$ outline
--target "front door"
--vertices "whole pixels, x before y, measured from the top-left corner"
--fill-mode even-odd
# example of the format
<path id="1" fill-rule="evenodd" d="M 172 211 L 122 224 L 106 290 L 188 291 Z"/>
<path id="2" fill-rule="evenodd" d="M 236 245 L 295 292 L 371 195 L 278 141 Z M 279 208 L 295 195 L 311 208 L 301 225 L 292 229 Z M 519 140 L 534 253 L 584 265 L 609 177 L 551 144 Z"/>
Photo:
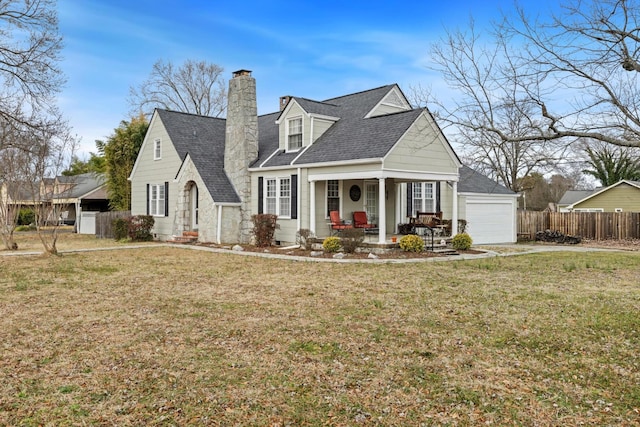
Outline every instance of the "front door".
<path id="1" fill-rule="evenodd" d="M 190 195 L 190 215 L 191 229 L 195 231 L 198 230 L 198 203 L 199 205 L 198 189 L 195 183 L 191 186 Z"/>
<path id="2" fill-rule="evenodd" d="M 366 181 L 364 185 L 365 189 L 364 200 L 364 208 L 367 214 L 367 218 L 370 223 L 377 224 L 379 216 L 378 211 L 378 199 L 379 189 L 377 181 Z"/>

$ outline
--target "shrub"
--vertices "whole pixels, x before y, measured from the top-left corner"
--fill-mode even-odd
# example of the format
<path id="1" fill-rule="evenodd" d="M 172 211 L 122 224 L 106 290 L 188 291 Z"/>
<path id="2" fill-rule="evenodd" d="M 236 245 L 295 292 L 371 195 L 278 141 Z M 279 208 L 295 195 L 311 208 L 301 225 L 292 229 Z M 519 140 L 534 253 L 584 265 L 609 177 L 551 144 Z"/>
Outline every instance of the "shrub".
<path id="1" fill-rule="evenodd" d="M 271 214 L 252 214 L 253 231 L 256 246 L 261 247 L 271 246 L 276 229 L 279 229 L 279 224 L 277 224 L 277 215 Z"/>
<path id="2" fill-rule="evenodd" d="M 117 218 L 112 221 L 112 223 L 114 238 L 117 241 L 123 240 L 129 238 L 129 223 L 128 218 Z"/>
<path id="3" fill-rule="evenodd" d="M 149 241 L 153 240 L 153 236 L 151 232 L 155 222 L 153 217 L 149 215 L 137 215 L 129 218 L 129 237 L 134 241 Z"/>
<path id="4" fill-rule="evenodd" d="M 36 228 L 34 225 L 20 225 L 15 228 L 16 233 L 17 232 L 33 231 L 37 229 Z"/>
<path id="5" fill-rule="evenodd" d="M 344 252 L 349 253 L 354 253 L 358 246 L 363 242 L 364 238 L 364 230 L 355 228 L 350 228 L 342 231 L 341 237 L 341 242 Z"/>
<path id="6" fill-rule="evenodd" d="M 17 221 L 17 225 L 22 225 L 27 226 L 34 223 L 35 221 L 35 212 L 30 208 L 21 208 L 19 212 Z"/>
<path id="7" fill-rule="evenodd" d="M 339 251 L 341 247 L 341 241 L 339 237 L 334 236 L 330 236 L 330 237 L 325 238 L 322 244 L 323 248 L 326 252 L 334 253 Z"/>
<path id="8" fill-rule="evenodd" d="M 123 218 L 117 218 L 112 221 L 112 224 L 115 240 L 123 240 L 128 238 L 133 241 L 149 241 L 153 239 L 153 236 L 151 232 L 155 222 L 153 217 L 149 215 L 139 215 Z"/>
<path id="9" fill-rule="evenodd" d="M 472 244 L 472 238 L 466 233 L 460 233 L 453 237 L 452 242 L 452 247 L 457 250 L 466 250 L 470 248 Z"/>
<path id="10" fill-rule="evenodd" d="M 300 245 L 300 247 L 306 250 L 312 250 L 312 239 L 315 237 L 312 231 L 308 229 L 300 229 L 296 234 L 296 244 Z"/>
<path id="11" fill-rule="evenodd" d="M 399 246 L 402 250 L 409 252 L 419 252 L 423 251 L 424 247 L 424 242 L 421 236 L 415 235 L 405 235 L 400 239 Z"/>

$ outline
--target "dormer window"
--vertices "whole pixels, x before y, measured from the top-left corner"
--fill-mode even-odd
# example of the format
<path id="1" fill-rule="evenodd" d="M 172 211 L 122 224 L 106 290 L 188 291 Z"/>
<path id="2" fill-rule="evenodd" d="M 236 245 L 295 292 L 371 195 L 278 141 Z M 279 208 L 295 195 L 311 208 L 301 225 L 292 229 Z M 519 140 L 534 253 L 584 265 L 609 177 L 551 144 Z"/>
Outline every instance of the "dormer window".
<path id="1" fill-rule="evenodd" d="M 294 151 L 299 150 L 302 146 L 302 117 L 298 118 L 288 119 L 288 151 Z"/>

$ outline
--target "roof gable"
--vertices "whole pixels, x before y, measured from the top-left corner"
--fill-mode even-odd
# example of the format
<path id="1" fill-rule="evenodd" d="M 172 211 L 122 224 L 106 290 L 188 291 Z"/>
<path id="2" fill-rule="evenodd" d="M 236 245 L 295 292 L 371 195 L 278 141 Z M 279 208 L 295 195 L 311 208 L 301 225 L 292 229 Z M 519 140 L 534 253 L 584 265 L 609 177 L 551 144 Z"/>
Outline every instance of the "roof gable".
<path id="1" fill-rule="evenodd" d="M 236 203 L 240 200 L 233 186 L 229 180 L 224 170 L 224 153 L 226 125 L 226 120 L 222 119 L 166 110 L 157 109 L 156 111 L 166 130 L 170 140 L 183 163 L 188 154 L 214 200 L 221 203 Z"/>
<path id="2" fill-rule="evenodd" d="M 569 204 L 568 207 L 571 208 L 575 206 L 597 197 L 602 194 L 616 188 L 621 185 L 626 184 L 632 187 L 636 188 L 640 190 L 640 182 L 636 181 L 626 180 L 621 180 L 616 183 L 604 188 L 591 191 L 591 193 L 586 195 L 582 198 Z M 564 195 L 562 199 L 565 199 Z"/>

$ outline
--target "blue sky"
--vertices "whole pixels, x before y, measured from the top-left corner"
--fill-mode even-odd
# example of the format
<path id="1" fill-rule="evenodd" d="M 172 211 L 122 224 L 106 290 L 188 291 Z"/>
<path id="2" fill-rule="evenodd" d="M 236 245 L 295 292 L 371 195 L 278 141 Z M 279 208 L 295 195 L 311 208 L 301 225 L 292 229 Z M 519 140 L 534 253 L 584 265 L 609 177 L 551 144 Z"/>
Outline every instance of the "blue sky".
<path id="1" fill-rule="evenodd" d="M 129 119 L 127 99 L 130 87 L 137 85 L 148 77 L 154 63 L 160 59 L 179 65 L 188 59 L 202 60 L 223 66 L 226 81 L 238 69 L 251 69 L 257 82 L 259 114 L 277 111 L 279 96 L 291 95 L 320 100 L 394 83 L 407 92 L 412 85 L 432 86 L 446 95 L 437 75 L 429 70 L 429 46 L 444 34 L 444 28 L 465 27 L 472 15 L 478 29 L 499 18 L 501 10 L 507 12 L 514 6 L 511 0 L 479 1 L 475 0 L 395 2 L 385 1 L 333 1 L 311 2 L 228 0 L 224 1 L 112 0 L 58 0 L 60 30 L 65 42 L 62 66 L 68 80 L 58 104 L 73 127 L 73 133 L 82 138 L 80 157 L 95 149 L 95 140 L 107 138 L 122 120 Z M 553 1 L 542 0 L 535 2 L 528 0 L 541 10 Z"/>

